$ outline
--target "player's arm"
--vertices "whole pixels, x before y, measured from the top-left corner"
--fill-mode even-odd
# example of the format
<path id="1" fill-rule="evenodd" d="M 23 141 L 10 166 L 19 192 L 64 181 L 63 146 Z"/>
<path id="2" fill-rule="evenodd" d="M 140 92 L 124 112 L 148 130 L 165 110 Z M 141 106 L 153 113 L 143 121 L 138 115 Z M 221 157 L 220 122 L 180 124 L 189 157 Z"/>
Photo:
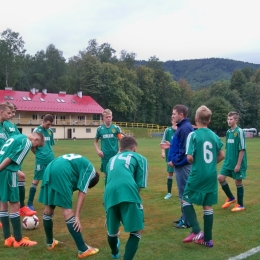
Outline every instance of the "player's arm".
<path id="1" fill-rule="evenodd" d="M 239 153 L 238 160 L 234 170 L 235 172 L 239 172 L 240 170 L 241 165 L 244 155 L 245 150 L 240 150 Z"/>
<path id="2" fill-rule="evenodd" d="M 224 159 L 225 157 L 224 151 L 220 150 L 217 158 L 217 163 L 218 163 Z"/>
<path id="3" fill-rule="evenodd" d="M 165 158 L 165 151 L 166 150 L 162 149 L 162 158 Z"/>
<path id="4" fill-rule="evenodd" d="M 31 150 L 35 155 L 36 152 L 36 148 L 34 147 L 32 147 Z"/>
<path id="5" fill-rule="evenodd" d="M 80 215 L 81 209 L 85 199 L 86 193 L 85 193 L 81 191 L 79 191 L 78 196 L 77 204 L 75 212 L 75 222 L 73 226 L 75 231 L 77 231 L 78 232 L 82 230 L 82 227 L 80 221 Z"/>
<path id="6" fill-rule="evenodd" d="M 104 154 L 103 153 L 99 148 L 98 142 L 99 140 L 100 139 L 96 138 L 94 140 L 94 146 L 99 157 L 104 157 Z"/>
<path id="7" fill-rule="evenodd" d="M 3 161 L 0 165 L 0 171 L 7 167 L 10 163 L 11 165 L 12 160 L 11 159 L 7 157 L 7 158 L 3 160 Z"/>

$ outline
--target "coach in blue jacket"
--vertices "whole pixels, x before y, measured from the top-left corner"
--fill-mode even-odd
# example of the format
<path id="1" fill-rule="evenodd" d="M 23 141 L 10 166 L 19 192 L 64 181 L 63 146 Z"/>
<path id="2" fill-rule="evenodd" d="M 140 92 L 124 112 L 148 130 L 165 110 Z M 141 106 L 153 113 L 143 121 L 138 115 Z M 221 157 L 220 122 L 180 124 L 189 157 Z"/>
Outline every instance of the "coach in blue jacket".
<path id="1" fill-rule="evenodd" d="M 191 169 L 191 166 L 187 160 L 186 154 L 186 142 L 188 134 L 193 131 L 193 128 L 189 121 L 187 117 L 188 113 L 188 108 L 185 106 L 180 104 L 173 107 L 172 115 L 172 119 L 177 123 L 177 129 L 173 137 L 169 150 L 168 161 L 168 165 L 175 168 L 174 171 L 176 176 L 176 180 L 178 189 L 178 195 L 181 201 L 187 179 Z M 174 221 L 176 228 L 185 228 L 190 227 L 187 221 L 184 213 L 181 206 L 182 216 L 178 220 Z"/>

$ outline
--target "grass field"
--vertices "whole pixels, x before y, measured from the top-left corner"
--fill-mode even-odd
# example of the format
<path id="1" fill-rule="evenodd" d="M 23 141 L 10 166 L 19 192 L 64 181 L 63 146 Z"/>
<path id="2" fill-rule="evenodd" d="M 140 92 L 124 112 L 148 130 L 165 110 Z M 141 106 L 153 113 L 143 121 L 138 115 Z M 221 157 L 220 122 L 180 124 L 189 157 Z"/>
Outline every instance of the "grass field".
<path id="1" fill-rule="evenodd" d="M 166 194 L 166 167 L 165 162 L 161 157 L 161 152 L 159 146 L 160 139 L 139 138 L 138 143 L 138 151 L 148 159 L 149 167 L 148 187 L 141 192 L 143 200 L 145 215 L 145 227 L 135 259 L 140 260 L 169 260 L 173 259 L 180 260 L 217 260 L 228 259 L 260 245 L 260 231 L 258 226 L 260 215 L 259 189 L 260 185 L 259 171 L 260 161 L 260 138 L 247 139 L 248 165 L 247 178 L 244 182 L 245 192 L 245 212 L 231 213 L 230 209 L 222 210 L 221 206 L 225 199 L 223 192 L 219 187 L 219 204 L 214 206 L 214 223 L 213 234 L 214 248 L 207 248 L 191 243 L 185 245 L 181 240 L 189 234 L 190 229 L 184 229 L 180 230 L 173 227 L 172 221 L 180 217 L 180 205 L 177 196 L 176 182 L 173 186 L 173 198 L 166 200 L 162 199 Z M 67 229 L 60 208 L 55 209 L 54 224 L 54 238 L 63 242 L 52 251 L 46 249 L 44 232 L 42 224 L 42 215 L 43 205 L 35 203 L 40 223 L 39 227 L 35 230 L 23 230 L 23 235 L 39 242 L 37 246 L 30 248 L 4 248 L 2 232 L 0 229 L 0 260 L 24 259 L 28 260 L 39 259 L 49 259 L 56 260 L 77 259 L 77 248 Z M 88 192 L 81 214 L 81 222 L 84 228 L 83 233 L 86 243 L 99 248 L 101 252 L 89 258 L 95 260 L 112 259 L 109 247 L 107 243 L 104 222 L 105 218 L 102 203 L 102 198 L 104 185 L 102 177 L 100 183 Z M 71 141 L 59 140 L 54 147 L 55 155 L 57 156 L 68 153 L 77 153 L 83 155 L 92 161 L 96 169 L 99 169 L 100 162 L 93 145 L 93 140 L 81 140 Z M 28 196 L 29 187 L 33 176 L 34 156 L 30 151 L 24 162 L 22 170 L 26 173 L 26 195 Z M 124 248 L 128 235 L 121 228 L 121 259 L 123 259 Z M 195 207 L 202 228 L 203 228 L 202 213 L 201 207 Z M 253 260 L 260 259 L 260 252 L 246 259 Z M 235 191 L 234 180 L 228 179 L 231 189 Z M 77 193 L 73 196 L 76 201 Z"/>

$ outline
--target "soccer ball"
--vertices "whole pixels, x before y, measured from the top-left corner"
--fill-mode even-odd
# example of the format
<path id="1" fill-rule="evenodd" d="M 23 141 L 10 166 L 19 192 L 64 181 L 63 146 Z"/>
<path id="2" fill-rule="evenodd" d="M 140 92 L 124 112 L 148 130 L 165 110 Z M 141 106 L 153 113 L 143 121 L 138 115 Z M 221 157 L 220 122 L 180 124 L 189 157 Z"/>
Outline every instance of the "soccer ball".
<path id="1" fill-rule="evenodd" d="M 24 217 L 22 223 L 24 228 L 30 230 L 37 228 L 39 224 L 39 220 L 37 216 L 35 215 L 31 216 L 28 216 Z"/>

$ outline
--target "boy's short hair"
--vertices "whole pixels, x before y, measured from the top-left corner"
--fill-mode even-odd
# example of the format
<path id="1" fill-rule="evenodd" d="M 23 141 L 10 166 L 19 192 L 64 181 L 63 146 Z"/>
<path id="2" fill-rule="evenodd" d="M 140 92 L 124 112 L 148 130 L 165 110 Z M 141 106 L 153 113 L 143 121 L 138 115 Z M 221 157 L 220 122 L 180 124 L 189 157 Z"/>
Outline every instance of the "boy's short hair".
<path id="1" fill-rule="evenodd" d="M 174 105 L 173 110 L 176 110 L 178 114 L 183 113 L 183 116 L 186 118 L 188 114 L 188 107 L 187 107 L 184 105 L 179 104 L 175 106 Z"/>
<path id="2" fill-rule="evenodd" d="M 14 104 L 8 101 L 6 101 L 1 104 L 3 104 L 10 108 L 11 110 L 15 110 L 16 109 Z"/>
<path id="3" fill-rule="evenodd" d="M 120 141 L 120 151 L 129 150 L 133 150 L 134 147 L 137 146 L 137 143 L 134 137 L 130 136 L 126 136 L 122 137 L 119 141 Z"/>
<path id="4" fill-rule="evenodd" d="M 102 113 L 102 115 L 103 117 L 107 115 L 111 115 L 110 114 L 112 115 L 112 111 L 109 109 L 105 109 Z"/>
<path id="5" fill-rule="evenodd" d="M 49 122 L 53 123 L 54 119 L 52 115 L 50 114 L 46 114 L 43 118 L 43 122 L 51 121 Z"/>
<path id="6" fill-rule="evenodd" d="M 12 110 L 7 104 L 3 103 L 1 103 L 0 106 L 0 111 L 5 111 L 9 108 L 11 110 Z"/>
<path id="7" fill-rule="evenodd" d="M 232 111 L 228 113 L 228 117 L 233 117 L 233 118 L 238 120 L 239 119 L 239 115 L 236 111 Z"/>
<path id="8" fill-rule="evenodd" d="M 39 142 L 41 145 L 39 146 L 44 146 L 45 142 L 45 138 L 43 134 L 39 132 L 32 132 L 32 135 L 37 136 L 38 136 L 39 140 Z"/>
<path id="9" fill-rule="evenodd" d="M 96 185 L 99 181 L 99 178 L 100 176 L 98 172 L 96 172 L 95 175 L 95 177 L 91 179 L 91 180 L 88 187 L 90 189 Z"/>
<path id="10" fill-rule="evenodd" d="M 204 105 L 200 106 L 196 111 L 196 112 L 195 116 L 199 123 L 200 123 L 204 125 L 208 125 L 210 121 L 212 114 L 211 110 L 207 107 Z"/>

